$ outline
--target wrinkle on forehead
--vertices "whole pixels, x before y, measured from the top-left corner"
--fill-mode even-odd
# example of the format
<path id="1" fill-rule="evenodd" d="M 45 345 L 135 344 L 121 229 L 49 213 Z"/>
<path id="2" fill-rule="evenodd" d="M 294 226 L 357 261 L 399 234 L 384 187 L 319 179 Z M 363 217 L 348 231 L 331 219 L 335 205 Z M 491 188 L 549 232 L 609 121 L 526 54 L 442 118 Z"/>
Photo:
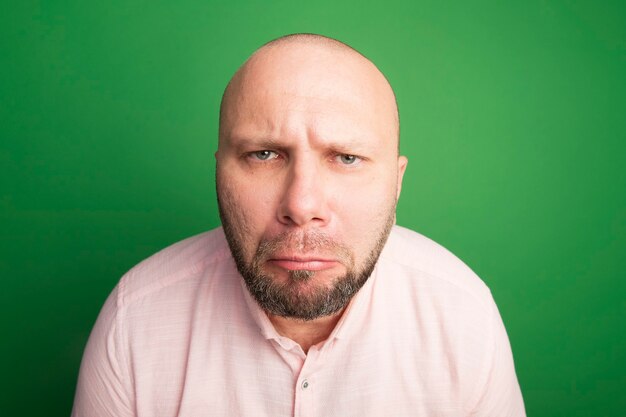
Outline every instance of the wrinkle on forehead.
<path id="1" fill-rule="evenodd" d="M 358 109 L 349 113 L 365 122 L 374 122 L 384 130 L 383 136 L 397 145 L 399 131 L 397 108 L 394 93 L 384 75 L 366 58 L 346 45 L 328 38 L 314 39 L 279 40 L 262 47 L 253 54 L 235 74 L 225 90 L 220 113 L 220 143 L 227 138 L 229 132 L 241 118 L 259 118 L 259 124 L 267 123 L 263 118 L 266 114 L 279 115 L 286 110 L 312 114 L 330 112 L 335 108 Z M 274 105 L 281 108 L 275 109 L 266 107 Z M 326 111 L 325 102 L 331 104 Z M 360 123 L 354 120 L 350 123 Z"/>

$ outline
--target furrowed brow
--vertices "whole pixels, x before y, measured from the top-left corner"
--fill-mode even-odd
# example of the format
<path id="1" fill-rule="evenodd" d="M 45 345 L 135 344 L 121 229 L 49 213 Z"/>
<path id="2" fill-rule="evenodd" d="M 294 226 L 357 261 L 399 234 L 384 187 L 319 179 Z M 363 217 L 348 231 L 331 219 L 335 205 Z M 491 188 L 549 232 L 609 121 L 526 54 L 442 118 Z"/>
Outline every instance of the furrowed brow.
<path id="1" fill-rule="evenodd" d="M 248 149 L 252 148 L 261 150 L 266 149 L 281 149 L 285 148 L 285 145 L 280 143 L 280 142 L 270 138 L 245 136 L 237 136 L 229 138 L 230 144 L 234 147 L 238 149 Z"/>
<path id="2" fill-rule="evenodd" d="M 332 141 L 328 142 L 326 146 L 331 149 L 335 152 L 345 154 L 353 154 L 357 155 L 369 153 L 373 150 L 371 146 L 368 145 L 362 141 L 356 140 L 348 140 L 339 142 Z"/>

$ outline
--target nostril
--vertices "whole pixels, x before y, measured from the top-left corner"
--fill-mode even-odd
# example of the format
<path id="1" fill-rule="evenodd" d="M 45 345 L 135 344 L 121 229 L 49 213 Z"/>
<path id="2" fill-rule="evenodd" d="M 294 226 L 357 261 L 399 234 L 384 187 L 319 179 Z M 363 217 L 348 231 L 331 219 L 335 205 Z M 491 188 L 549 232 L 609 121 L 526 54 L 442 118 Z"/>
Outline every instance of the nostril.
<path id="1" fill-rule="evenodd" d="M 311 222 L 323 222 L 327 216 L 326 213 L 325 203 L 322 198 L 309 196 L 305 197 L 301 196 L 293 196 L 290 198 L 283 200 L 279 209 L 278 216 L 281 222 L 288 225 L 295 225 L 300 226 L 305 225 Z"/>

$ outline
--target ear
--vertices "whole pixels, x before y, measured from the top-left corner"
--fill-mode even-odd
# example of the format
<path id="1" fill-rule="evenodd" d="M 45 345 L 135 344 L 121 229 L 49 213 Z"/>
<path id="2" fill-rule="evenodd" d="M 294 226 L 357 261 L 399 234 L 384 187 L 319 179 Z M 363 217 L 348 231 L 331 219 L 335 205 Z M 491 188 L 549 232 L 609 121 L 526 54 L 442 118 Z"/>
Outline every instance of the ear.
<path id="1" fill-rule="evenodd" d="M 408 159 L 404 156 L 399 156 L 398 159 L 398 171 L 397 176 L 398 174 L 397 183 L 397 193 L 396 200 L 398 200 L 401 192 L 403 177 L 408 163 Z"/>

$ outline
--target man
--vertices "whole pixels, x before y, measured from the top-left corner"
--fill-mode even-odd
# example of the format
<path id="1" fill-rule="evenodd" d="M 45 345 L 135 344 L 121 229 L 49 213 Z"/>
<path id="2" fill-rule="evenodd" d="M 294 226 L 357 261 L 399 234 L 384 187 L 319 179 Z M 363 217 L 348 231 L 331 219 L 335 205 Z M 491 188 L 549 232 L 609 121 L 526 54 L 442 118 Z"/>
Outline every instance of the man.
<path id="1" fill-rule="evenodd" d="M 462 262 L 433 242 L 416 233 L 393 225 L 407 159 L 398 155 L 399 125 L 395 97 L 386 79 L 370 61 L 343 43 L 316 35 L 290 35 L 264 45 L 238 70 L 226 89 L 222 102 L 217 156 L 217 191 L 223 228 L 179 242 L 136 266 L 123 277 L 103 308 L 91 336 L 82 362 L 73 416 L 524 416 L 524 409 L 506 333 L 488 289 Z"/>

